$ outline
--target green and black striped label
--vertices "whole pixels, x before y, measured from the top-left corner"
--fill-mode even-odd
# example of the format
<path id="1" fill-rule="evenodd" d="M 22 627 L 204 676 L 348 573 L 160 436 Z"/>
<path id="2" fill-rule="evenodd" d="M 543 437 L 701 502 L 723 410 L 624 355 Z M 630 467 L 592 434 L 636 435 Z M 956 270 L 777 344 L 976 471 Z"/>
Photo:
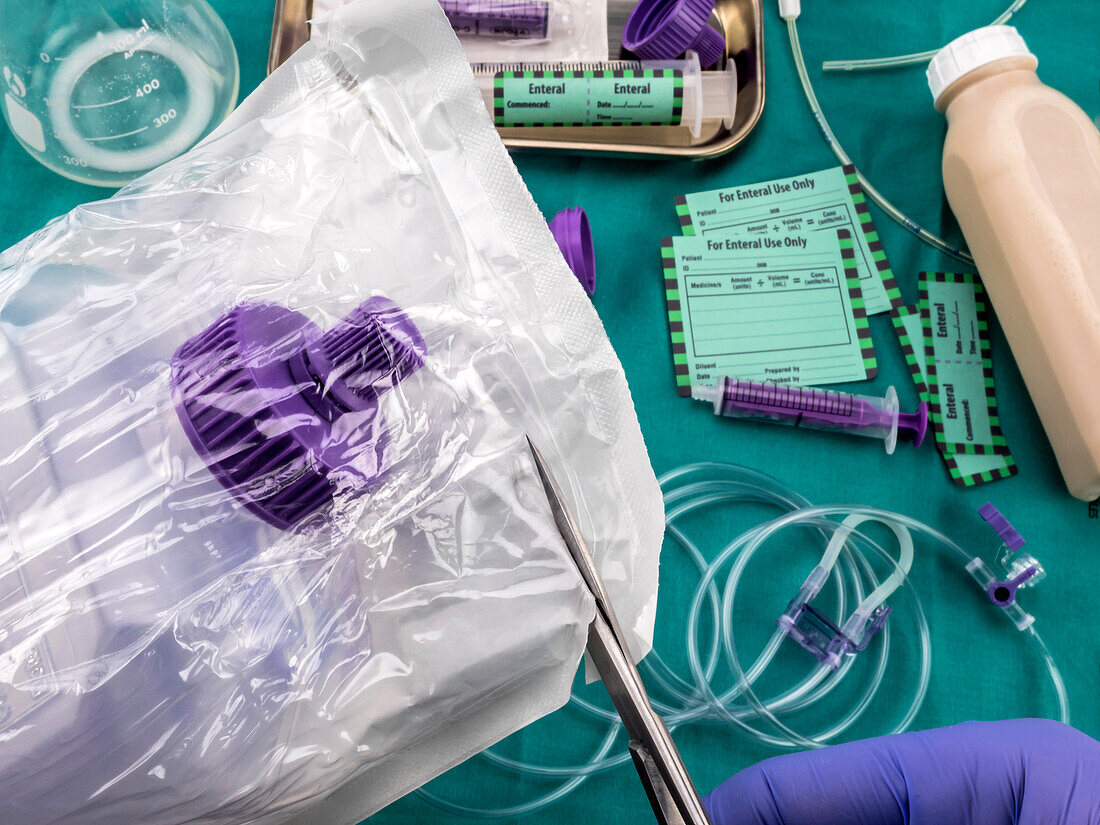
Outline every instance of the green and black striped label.
<path id="1" fill-rule="evenodd" d="M 509 70 L 494 74 L 494 124 L 506 127 L 560 127 L 569 126 L 680 125 L 683 113 L 683 72 L 677 69 L 623 68 L 615 69 Z"/>

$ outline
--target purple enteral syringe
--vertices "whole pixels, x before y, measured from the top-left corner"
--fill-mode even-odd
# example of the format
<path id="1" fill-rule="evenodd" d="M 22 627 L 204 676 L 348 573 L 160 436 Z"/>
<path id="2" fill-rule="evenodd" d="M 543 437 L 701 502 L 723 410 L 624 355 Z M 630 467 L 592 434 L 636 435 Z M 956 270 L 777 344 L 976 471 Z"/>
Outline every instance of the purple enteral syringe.
<path id="1" fill-rule="evenodd" d="M 551 13 L 549 0 L 440 0 L 441 5 L 452 26 L 459 35 L 485 36 L 519 40 L 544 39 L 548 36 Z"/>
<path id="2" fill-rule="evenodd" d="M 715 386 L 692 387 L 692 398 L 712 403 L 717 416 L 765 420 L 790 426 L 849 433 L 884 440 L 887 454 L 894 452 L 899 431 L 910 434 L 915 446 L 922 444 L 927 429 L 928 405 L 922 401 L 914 413 L 901 413 L 896 392 L 891 385 L 882 398 L 809 387 L 782 385 L 770 382 L 744 381 L 721 376 Z"/>

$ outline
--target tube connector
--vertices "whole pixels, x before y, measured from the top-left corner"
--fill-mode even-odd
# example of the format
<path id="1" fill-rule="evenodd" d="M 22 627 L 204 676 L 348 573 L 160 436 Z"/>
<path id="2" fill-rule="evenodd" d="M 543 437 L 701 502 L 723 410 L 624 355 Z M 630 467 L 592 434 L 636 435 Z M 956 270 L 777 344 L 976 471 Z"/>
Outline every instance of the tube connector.
<path id="1" fill-rule="evenodd" d="M 800 0 L 779 0 L 779 11 L 780 17 L 784 20 L 794 20 L 799 17 L 801 9 Z"/>
<path id="2" fill-rule="evenodd" d="M 830 573 L 830 569 L 818 563 L 811 572 L 804 582 L 800 590 L 799 597 L 805 595 L 804 601 L 811 601 L 824 586 Z"/>
<path id="3" fill-rule="evenodd" d="M 874 635 L 883 627 L 892 609 L 883 604 L 868 615 L 856 610 L 840 628 L 809 603 L 820 590 L 829 572 L 818 565 L 810 575 L 777 623 L 785 634 L 814 656 L 820 662 L 835 671 L 839 668 L 844 658 L 866 649 Z M 822 575 L 819 580 L 814 580 L 819 571 Z"/>

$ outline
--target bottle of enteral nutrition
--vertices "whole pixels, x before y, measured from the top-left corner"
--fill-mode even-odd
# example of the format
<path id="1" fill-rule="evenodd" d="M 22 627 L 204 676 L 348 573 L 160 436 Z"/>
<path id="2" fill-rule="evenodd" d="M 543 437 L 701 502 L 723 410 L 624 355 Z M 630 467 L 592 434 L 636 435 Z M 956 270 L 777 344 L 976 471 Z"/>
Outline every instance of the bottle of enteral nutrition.
<path id="1" fill-rule="evenodd" d="M 1076 497 L 1090 501 L 1100 497 L 1100 133 L 1085 113 L 1071 99 L 1041 83 L 1036 74 L 1037 61 L 1013 27 L 996 26 L 979 29 L 952 41 L 934 57 L 926 71 L 936 108 L 946 114 L 948 126 L 942 164 L 945 190 L 1052 445 L 1069 490 Z"/>

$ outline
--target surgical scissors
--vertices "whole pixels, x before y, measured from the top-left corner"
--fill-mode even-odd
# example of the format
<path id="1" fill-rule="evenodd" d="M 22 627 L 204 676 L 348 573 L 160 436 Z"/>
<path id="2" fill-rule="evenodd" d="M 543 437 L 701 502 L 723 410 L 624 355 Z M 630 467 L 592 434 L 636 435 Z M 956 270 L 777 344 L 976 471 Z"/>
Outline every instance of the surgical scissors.
<path id="1" fill-rule="evenodd" d="M 596 566 L 564 497 L 543 456 L 528 436 L 528 443 L 556 525 L 584 582 L 594 597 L 596 610 L 588 631 L 587 650 L 604 684 L 630 738 L 629 749 L 659 825 L 711 825 L 708 816 L 666 726 L 651 705 Z"/>

